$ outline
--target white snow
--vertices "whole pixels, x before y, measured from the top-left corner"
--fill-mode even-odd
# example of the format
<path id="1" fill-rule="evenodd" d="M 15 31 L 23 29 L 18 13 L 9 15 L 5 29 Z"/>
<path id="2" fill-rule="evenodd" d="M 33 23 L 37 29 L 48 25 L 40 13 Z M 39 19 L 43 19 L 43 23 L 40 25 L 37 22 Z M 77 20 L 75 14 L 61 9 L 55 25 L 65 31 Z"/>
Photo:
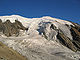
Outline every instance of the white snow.
<path id="1" fill-rule="evenodd" d="M 72 37 L 68 28 L 64 26 L 66 25 L 64 24 L 72 25 L 73 25 L 73 24 L 67 21 L 59 19 L 53 18 L 48 16 L 39 18 L 25 18 L 18 15 L 12 15 L 10 16 L 0 16 L 0 20 L 1 18 L 3 22 L 7 20 L 8 18 L 11 22 L 15 22 L 15 19 L 18 19 L 25 27 L 29 27 L 29 30 L 27 32 L 23 31 L 20 32 L 21 35 L 18 37 L 6 37 L 3 35 L 4 36 L 0 36 L 0 41 L 1 41 L 8 46 L 13 48 L 13 49 L 17 51 L 21 54 L 25 56 L 30 60 L 78 60 L 80 56 L 80 55 L 63 46 L 59 43 L 55 41 L 54 40 L 54 39 L 58 40 L 56 37 L 52 40 L 48 40 L 43 37 L 43 36 L 38 33 L 41 33 L 37 30 L 42 28 L 43 30 L 45 26 L 46 27 L 47 27 L 46 31 L 49 32 L 46 34 L 51 34 L 51 31 L 53 31 L 48 28 L 50 26 L 48 25 L 52 23 L 53 24 L 58 28 L 63 30 L 62 31 L 66 34 L 65 35 L 72 39 Z M 56 33 L 54 29 L 54 36 L 56 36 Z M 42 26 L 41 28 L 39 27 Z M 51 23 L 49 23 L 50 21 Z"/>

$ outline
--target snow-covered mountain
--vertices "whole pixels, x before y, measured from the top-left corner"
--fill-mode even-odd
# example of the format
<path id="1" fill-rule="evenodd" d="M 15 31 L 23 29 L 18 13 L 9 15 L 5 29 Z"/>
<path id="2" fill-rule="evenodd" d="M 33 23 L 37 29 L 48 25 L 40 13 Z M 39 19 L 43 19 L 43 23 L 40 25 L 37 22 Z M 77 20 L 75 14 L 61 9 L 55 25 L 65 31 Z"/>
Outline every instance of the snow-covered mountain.
<path id="1" fill-rule="evenodd" d="M 80 51 L 79 53 L 80 47 L 80 25 L 68 21 L 55 18 L 49 17 L 51 16 L 46 16 L 39 18 L 28 18 L 22 17 L 18 15 L 12 15 L 10 16 L 0 16 L 0 18 L 2 21 L 3 22 L 7 21 L 5 20 L 10 20 L 13 24 L 15 21 L 16 20 L 17 20 L 21 22 L 24 27 L 28 28 L 28 30 L 26 31 L 22 31 L 18 32 L 20 33 L 18 37 L 13 36 L 7 37 L 3 34 L 0 36 L 0 41 L 7 45 L 7 46 L 12 48 L 24 56 L 28 58 L 28 60 L 79 60 L 80 58 Z"/>

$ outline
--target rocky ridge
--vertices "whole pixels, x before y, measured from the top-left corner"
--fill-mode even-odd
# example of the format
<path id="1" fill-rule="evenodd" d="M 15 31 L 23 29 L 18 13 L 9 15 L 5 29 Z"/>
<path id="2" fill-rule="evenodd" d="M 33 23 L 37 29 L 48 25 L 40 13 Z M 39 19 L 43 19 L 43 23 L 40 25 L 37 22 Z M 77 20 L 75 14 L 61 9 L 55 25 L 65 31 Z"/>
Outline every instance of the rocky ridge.
<path id="1" fill-rule="evenodd" d="M 1 18 L 0 21 L 0 32 L 2 32 L 5 36 L 9 37 L 13 35 L 14 33 L 16 37 L 17 35 L 18 37 L 20 29 L 23 30 L 27 30 L 27 28 L 25 28 L 22 24 L 22 23 L 17 20 L 16 19 L 14 23 L 9 22 L 11 21 L 9 20 L 4 21 L 6 22 L 2 22 Z"/>

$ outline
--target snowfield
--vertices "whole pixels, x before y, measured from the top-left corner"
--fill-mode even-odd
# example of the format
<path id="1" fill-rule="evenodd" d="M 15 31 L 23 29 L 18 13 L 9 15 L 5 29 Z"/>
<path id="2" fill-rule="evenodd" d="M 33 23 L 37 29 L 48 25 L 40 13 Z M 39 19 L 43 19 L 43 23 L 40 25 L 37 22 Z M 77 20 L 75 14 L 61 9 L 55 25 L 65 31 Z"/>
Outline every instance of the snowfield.
<path id="1" fill-rule="evenodd" d="M 27 27 L 29 28 L 28 31 L 21 31 L 19 36 L 18 37 L 10 36 L 12 37 L 7 37 L 3 35 L 0 36 L 0 41 L 7 45 L 7 46 L 12 48 L 24 56 L 28 58 L 28 60 L 79 60 L 80 58 L 80 52 L 74 52 L 61 44 L 59 42 L 56 36 L 57 35 L 57 31 L 53 30 L 50 30 L 50 24 L 54 24 L 57 28 L 57 29 L 61 29 L 67 37 L 68 37 L 73 40 L 72 35 L 71 37 L 71 33 L 68 27 L 65 26 L 65 24 L 71 25 L 75 26 L 73 24 L 67 21 L 59 19 L 53 18 L 48 16 L 39 18 L 25 18 L 18 15 L 12 15 L 10 16 L 0 16 L 0 20 L 1 18 L 3 22 L 7 20 L 8 18 L 11 22 L 15 22 L 15 21 L 17 18 L 19 22 L 20 21 L 23 25 L 24 26 L 27 28 Z M 42 32 L 43 31 L 45 30 L 46 32 L 47 37 L 48 35 L 48 39 L 45 39 Z M 46 29 L 43 28 L 47 27 L 46 28 Z M 50 32 L 53 31 L 53 33 Z M 51 34 L 53 35 L 50 35 Z"/>

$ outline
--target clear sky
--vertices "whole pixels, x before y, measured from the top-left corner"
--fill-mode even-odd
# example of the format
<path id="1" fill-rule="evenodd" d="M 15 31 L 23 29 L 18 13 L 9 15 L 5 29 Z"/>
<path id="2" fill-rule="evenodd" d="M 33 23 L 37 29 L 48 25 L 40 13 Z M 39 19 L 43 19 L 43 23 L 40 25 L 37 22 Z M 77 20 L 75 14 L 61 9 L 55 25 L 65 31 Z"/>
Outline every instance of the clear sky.
<path id="1" fill-rule="evenodd" d="M 80 0 L 0 0 L 0 16 L 9 15 L 15 15 L 13 14 L 17 15 L 15 14 L 20 15 L 26 17 L 34 17 L 49 16 L 59 18 L 72 21 L 75 22 L 80 23 Z"/>

